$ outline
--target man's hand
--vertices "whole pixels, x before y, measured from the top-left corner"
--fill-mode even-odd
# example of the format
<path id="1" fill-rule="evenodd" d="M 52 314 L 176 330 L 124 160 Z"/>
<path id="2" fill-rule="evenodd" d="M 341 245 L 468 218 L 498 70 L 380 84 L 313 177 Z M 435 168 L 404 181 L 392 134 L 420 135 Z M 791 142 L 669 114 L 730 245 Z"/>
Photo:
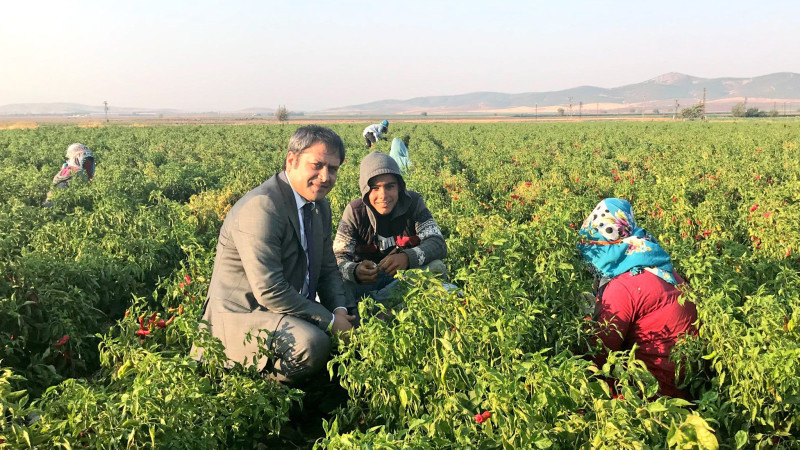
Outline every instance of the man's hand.
<path id="1" fill-rule="evenodd" d="M 376 267 L 390 276 L 394 277 L 398 270 L 405 270 L 409 268 L 409 259 L 407 254 L 401 251 L 401 252 L 389 255 L 382 259 Z"/>
<path id="2" fill-rule="evenodd" d="M 372 261 L 367 260 L 363 261 L 357 266 L 355 271 L 356 279 L 360 284 L 369 284 L 373 283 L 377 281 L 378 273 L 378 266 Z"/>
<path id="3" fill-rule="evenodd" d="M 348 314 L 346 309 L 342 308 L 337 308 L 334 312 L 334 319 L 331 330 L 331 334 L 339 334 L 339 337 L 346 345 L 349 341 L 350 330 L 353 328 L 353 323 L 356 319 L 356 316 Z"/>

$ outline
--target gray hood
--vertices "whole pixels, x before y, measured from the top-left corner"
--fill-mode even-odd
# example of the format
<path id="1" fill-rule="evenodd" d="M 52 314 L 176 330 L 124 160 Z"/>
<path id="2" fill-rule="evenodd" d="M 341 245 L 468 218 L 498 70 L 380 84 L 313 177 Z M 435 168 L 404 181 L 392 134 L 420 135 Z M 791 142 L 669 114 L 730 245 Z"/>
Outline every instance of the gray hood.
<path id="1" fill-rule="evenodd" d="M 396 161 L 388 155 L 379 151 L 374 151 L 363 158 L 360 165 L 359 187 L 362 194 L 365 198 L 370 191 L 369 180 L 376 176 L 386 174 L 393 174 L 398 177 L 401 193 L 405 193 L 406 185 L 399 167 Z"/>

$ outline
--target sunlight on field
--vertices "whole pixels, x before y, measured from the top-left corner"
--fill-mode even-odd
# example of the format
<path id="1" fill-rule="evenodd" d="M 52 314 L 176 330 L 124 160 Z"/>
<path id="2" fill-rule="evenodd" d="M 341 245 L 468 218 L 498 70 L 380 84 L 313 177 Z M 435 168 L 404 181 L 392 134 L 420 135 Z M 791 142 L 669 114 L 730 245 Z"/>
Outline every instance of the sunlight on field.
<path id="1" fill-rule="evenodd" d="M 35 122 L 26 122 L 22 121 L 20 122 L 16 122 L 12 124 L 4 125 L 0 125 L 0 129 L 8 130 L 27 129 L 34 129 L 38 128 L 38 124 Z"/>
<path id="2" fill-rule="evenodd" d="M 93 122 L 88 122 L 80 123 L 79 126 L 81 128 L 99 128 L 105 126 L 100 122 L 95 121 Z"/>

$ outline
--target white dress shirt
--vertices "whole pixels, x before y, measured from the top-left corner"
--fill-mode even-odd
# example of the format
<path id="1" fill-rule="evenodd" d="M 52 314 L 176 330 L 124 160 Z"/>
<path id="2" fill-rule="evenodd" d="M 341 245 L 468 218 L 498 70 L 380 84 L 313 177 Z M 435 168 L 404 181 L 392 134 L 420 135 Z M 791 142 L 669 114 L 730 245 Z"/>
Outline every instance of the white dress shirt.
<path id="1" fill-rule="evenodd" d="M 314 210 L 316 210 L 316 206 L 314 202 L 310 202 L 299 195 L 292 185 L 292 181 L 288 173 L 289 172 L 284 172 L 288 180 L 294 196 L 296 204 L 296 212 L 298 216 L 300 227 L 300 233 L 302 246 L 306 254 L 307 262 L 307 267 L 310 267 L 311 263 L 308 253 L 308 244 L 306 240 L 304 225 L 302 208 L 308 203 L 312 203 Z M 305 275 L 303 286 L 300 294 L 307 298 L 309 286 L 309 277 L 310 269 L 308 269 Z M 314 299 L 319 303 L 321 302 L 318 295 Z M 346 308 L 341 306 L 334 309 L 344 308 L 346 311 Z M 334 323 L 332 319 L 331 324 Z"/>

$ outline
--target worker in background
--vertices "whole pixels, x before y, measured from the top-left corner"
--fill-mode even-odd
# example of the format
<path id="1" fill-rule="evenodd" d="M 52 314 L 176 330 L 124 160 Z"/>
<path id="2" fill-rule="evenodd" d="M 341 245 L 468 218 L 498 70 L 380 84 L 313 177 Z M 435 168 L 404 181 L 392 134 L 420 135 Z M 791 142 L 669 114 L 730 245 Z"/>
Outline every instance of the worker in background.
<path id="1" fill-rule="evenodd" d="M 383 135 L 388 133 L 388 129 L 389 123 L 387 120 L 383 120 L 380 124 L 373 124 L 366 127 L 362 133 L 365 139 L 366 146 L 371 149 L 372 149 L 374 145 L 379 139 L 384 140 L 388 139 Z"/>

